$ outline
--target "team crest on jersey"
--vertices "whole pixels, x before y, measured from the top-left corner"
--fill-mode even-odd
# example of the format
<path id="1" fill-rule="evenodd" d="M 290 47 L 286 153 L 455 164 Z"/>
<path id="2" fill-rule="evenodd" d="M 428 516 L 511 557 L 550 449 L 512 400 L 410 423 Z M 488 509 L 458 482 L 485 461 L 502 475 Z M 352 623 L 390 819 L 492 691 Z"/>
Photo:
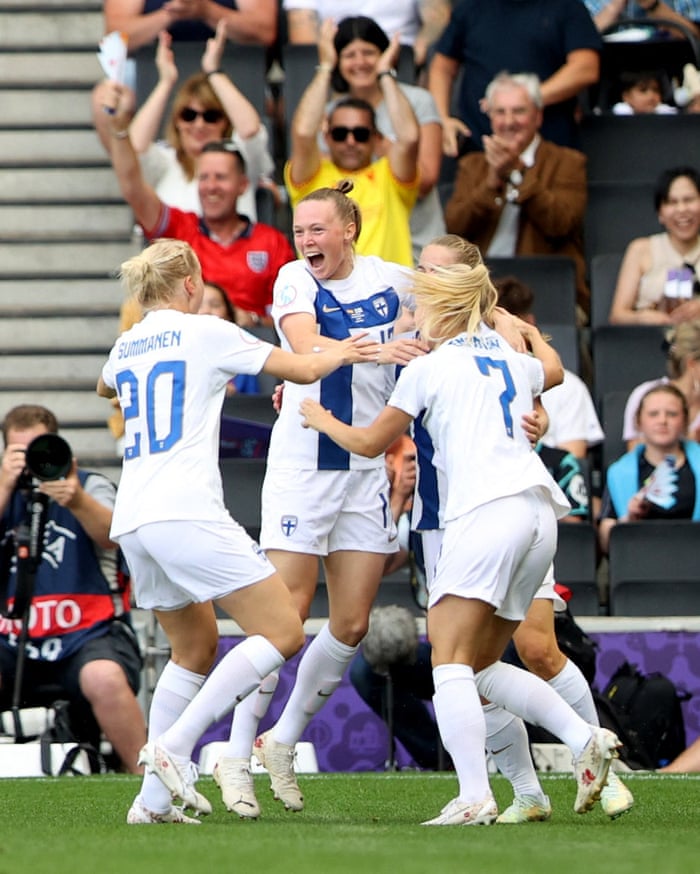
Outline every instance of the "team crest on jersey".
<path id="1" fill-rule="evenodd" d="M 246 261 L 249 268 L 256 273 L 262 273 L 267 268 L 269 260 L 269 253 L 266 251 L 251 251 L 246 254 Z"/>
<path id="2" fill-rule="evenodd" d="M 381 316 L 386 319 L 389 313 L 389 308 L 387 300 L 384 296 L 380 296 L 373 300 L 373 305 L 377 313 Z"/>
<path id="3" fill-rule="evenodd" d="M 287 285 L 276 292 L 275 299 L 276 306 L 284 307 L 290 305 L 295 299 L 297 295 L 297 289 L 292 285 Z"/>
<path id="4" fill-rule="evenodd" d="M 298 525 L 298 517 L 287 515 L 281 517 L 280 523 L 283 534 L 287 537 L 291 537 L 294 533 Z"/>

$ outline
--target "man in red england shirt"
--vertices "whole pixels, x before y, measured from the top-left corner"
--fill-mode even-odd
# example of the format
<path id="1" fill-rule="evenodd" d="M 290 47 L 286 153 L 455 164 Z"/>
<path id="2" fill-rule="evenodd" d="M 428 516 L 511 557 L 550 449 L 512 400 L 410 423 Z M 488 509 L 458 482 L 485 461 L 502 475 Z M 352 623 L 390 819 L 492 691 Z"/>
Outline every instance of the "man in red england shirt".
<path id="1" fill-rule="evenodd" d="M 108 97 L 111 101 L 112 162 L 122 193 L 148 238 L 169 237 L 188 241 L 201 261 L 204 280 L 222 286 L 236 309 L 239 323 L 250 325 L 264 318 L 272 301 L 272 287 L 280 266 L 294 259 L 294 252 L 285 235 L 273 227 L 260 223 L 253 223 L 237 212 L 237 200 L 248 185 L 243 158 L 230 141 L 211 142 L 205 146 L 198 163 L 198 184 L 203 216 L 166 206 L 144 179 L 128 135 L 129 111 L 124 88 L 113 82 Z"/>

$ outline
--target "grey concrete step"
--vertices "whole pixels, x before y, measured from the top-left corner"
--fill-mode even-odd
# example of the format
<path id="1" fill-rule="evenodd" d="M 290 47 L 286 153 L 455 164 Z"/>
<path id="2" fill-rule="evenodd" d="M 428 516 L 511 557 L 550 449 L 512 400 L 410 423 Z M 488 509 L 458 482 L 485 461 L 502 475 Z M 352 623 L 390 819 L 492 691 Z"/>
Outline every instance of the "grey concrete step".
<path id="1" fill-rule="evenodd" d="M 0 202 L 11 202 L 20 204 L 61 202 L 66 203 L 86 202 L 101 203 L 110 200 L 117 203 L 123 202 L 114 172 L 110 166 L 105 167 L 27 168 L 0 169 Z"/>
<path id="2" fill-rule="evenodd" d="M 3 109 L 0 127 L 5 128 L 29 127 L 42 128 L 54 126 L 91 126 L 90 90 L 86 87 L 81 89 L 74 87 L 60 90 L 38 87 L 29 89 L 7 88 L 0 91 Z"/>
<path id="3" fill-rule="evenodd" d="M 62 354 L 17 354 L 7 353 L 0 356 L 0 385 L 4 390 L 45 388 L 52 386 L 82 390 L 92 390 L 95 384 L 107 357 L 106 353 L 84 354 L 66 352 Z"/>
<path id="4" fill-rule="evenodd" d="M 61 312 L 79 315 L 106 313 L 114 315 L 118 312 L 124 297 L 120 282 L 116 278 L 94 279 L 0 279 L 0 316 L 29 314 L 42 315 Z"/>
<path id="5" fill-rule="evenodd" d="M 31 51 L 0 54 L 0 80 L 4 87 L 15 85 L 22 87 L 33 86 L 77 84 L 91 87 L 104 75 L 96 55 L 96 51 L 90 51 L 43 52 Z M 0 14 L 0 26 L 2 17 Z"/>
<path id="6" fill-rule="evenodd" d="M 109 417 L 112 410 L 109 400 L 97 396 L 96 392 L 82 391 L 58 391 L 54 389 L 44 391 L 28 391 L 0 390 L 0 413 L 4 414 L 14 406 L 25 403 L 36 403 L 47 407 L 55 413 L 60 423 L 93 425 L 99 428 Z"/>
<path id="7" fill-rule="evenodd" d="M 116 453 L 115 442 L 106 424 L 102 427 L 79 428 L 61 427 L 61 434 L 71 447 L 80 465 L 82 458 L 103 459 L 107 463 L 116 467 L 119 463 Z"/>
<path id="8" fill-rule="evenodd" d="M 62 350 L 109 351 L 118 335 L 118 318 L 114 316 L 86 316 L 84 317 L 63 317 L 3 318 L 0 322 L 0 353 Z"/>
<path id="9" fill-rule="evenodd" d="M 3 205 L 0 201 L 0 238 L 9 239 L 63 239 L 67 237 L 90 236 L 125 238 L 129 236 L 134 223 L 132 210 L 127 205 L 88 205 L 78 204 L 29 206 Z"/>
<path id="10" fill-rule="evenodd" d="M 108 159 L 93 129 L 67 129 L 65 130 L 43 130 L 39 136 L 36 130 L 0 130 L 0 161 L 2 165 L 46 164 L 44 165 L 97 164 L 108 165 Z"/>
<path id="11" fill-rule="evenodd" d="M 139 250 L 130 242 L 94 242 L 32 242 L 24 244 L 16 242 L 0 242 L 0 272 L 6 278 L 10 276 L 54 277 L 64 277 L 72 275 L 83 277 L 97 275 L 105 278 L 116 274 L 122 262 Z"/>
<path id="12" fill-rule="evenodd" d="M 42 11 L 38 9 L 26 8 L 29 4 L 16 1 L 12 4 L 4 3 L 0 10 L 0 32 L 3 46 L 10 49 L 43 47 L 52 50 L 62 47 L 88 47 L 94 45 L 96 49 L 104 31 L 101 4 L 89 3 L 71 2 L 68 10 L 63 10 L 67 3 L 41 4 L 35 3 L 36 7 L 56 5 L 55 10 L 49 8 Z"/>

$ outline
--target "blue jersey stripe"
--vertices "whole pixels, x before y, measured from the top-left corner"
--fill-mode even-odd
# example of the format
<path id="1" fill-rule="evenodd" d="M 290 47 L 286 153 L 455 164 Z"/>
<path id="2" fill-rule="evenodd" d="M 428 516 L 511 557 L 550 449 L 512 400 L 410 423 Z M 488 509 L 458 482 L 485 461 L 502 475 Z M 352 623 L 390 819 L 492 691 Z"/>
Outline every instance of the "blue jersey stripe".
<path id="1" fill-rule="evenodd" d="M 342 305 L 330 291 L 317 282 L 318 290 L 314 303 L 316 319 L 320 327 L 320 335 L 341 341 L 351 335 L 351 330 L 368 330 L 392 324 L 398 315 L 400 304 L 398 294 L 390 287 L 366 299 Z M 320 381 L 319 401 L 325 409 L 329 409 L 341 422 L 353 425 L 353 365 L 340 368 Z M 350 453 L 340 447 L 325 435 L 320 434 L 318 440 L 317 466 L 319 470 L 348 470 L 350 466 Z"/>
<path id="2" fill-rule="evenodd" d="M 421 515 L 415 526 L 416 530 L 435 530 L 440 528 L 439 519 L 439 499 L 437 473 L 433 464 L 434 448 L 431 438 L 423 425 L 424 410 L 415 418 L 413 426 L 413 437 L 417 452 L 418 476 L 417 487 L 421 505 Z"/>

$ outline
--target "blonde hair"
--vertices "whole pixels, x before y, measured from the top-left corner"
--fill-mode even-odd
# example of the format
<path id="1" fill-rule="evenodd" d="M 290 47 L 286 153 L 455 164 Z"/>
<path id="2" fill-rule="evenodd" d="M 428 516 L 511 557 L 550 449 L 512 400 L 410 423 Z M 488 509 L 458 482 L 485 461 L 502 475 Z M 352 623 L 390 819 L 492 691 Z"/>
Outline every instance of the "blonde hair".
<path id="1" fill-rule="evenodd" d="M 229 139 L 233 131 L 233 126 L 221 103 L 212 88 L 205 73 L 197 73 L 186 80 L 175 95 L 171 112 L 166 127 L 166 140 L 174 148 L 178 162 L 182 167 L 186 177 L 190 181 L 195 177 L 196 160 L 184 150 L 180 133 L 177 124 L 182 109 L 188 106 L 192 100 L 197 100 L 205 109 L 215 109 L 221 111 L 225 124 L 221 132 L 214 139 Z"/>
<path id="2" fill-rule="evenodd" d="M 151 244 L 136 255 L 121 264 L 120 277 L 127 293 L 135 298 L 144 310 L 166 303 L 175 297 L 179 290 L 179 286 L 187 276 L 197 277 L 201 275 L 201 266 L 195 253 L 188 243 L 174 239 L 165 238 L 154 240 Z"/>
<path id="3" fill-rule="evenodd" d="M 688 358 L 700 360 L 700 319 L 681 323 L 666 333 L 665 339 L 668 344 L 667 363 L 667 372 L 672 379 L 679 379 L 686 371 Z"/>
<path id="4" fill-rule="evenodd" d="M 469 335 L 476 333 L 482 320 L 490 321 L 497 301 L 497 293 L 485 265 L 479 264 L 473 267 L 460 263 L 445 267 L 435 267 L 432 273 L 415 273 L 413 290 L 418 304 L 424 308 L 424 320 L 420 330 L 422 335 L 428 342 L 441 342 L 466 331 Z"/>
<path id="5" fill-rule="evenodd" d="M 484 264 L 479 247 L 464 238 L 456 234 L 446 234 L 431 239 L 427 245 L 434 246 L 438 246 L 449 250 L 455 254 L 455 263 L 465 264 L 471 267 L 475 267 L 480 264 Z"/>
<path id="6" fill-rule="evenodd" d="M 334 187 L 325 187 L 313 190 L 299 201 L 297 205 L 309 201 L 330 201 L 334 206 L 337 214 L 344 224 L 355 223 L 354 243 L 359 237 L 362 226 L 362 219 L 360 207 L 356 201 L 348 196 L 349 192 L 353 190 L 355 184 L 348 178 L 340 180 Z"/>

